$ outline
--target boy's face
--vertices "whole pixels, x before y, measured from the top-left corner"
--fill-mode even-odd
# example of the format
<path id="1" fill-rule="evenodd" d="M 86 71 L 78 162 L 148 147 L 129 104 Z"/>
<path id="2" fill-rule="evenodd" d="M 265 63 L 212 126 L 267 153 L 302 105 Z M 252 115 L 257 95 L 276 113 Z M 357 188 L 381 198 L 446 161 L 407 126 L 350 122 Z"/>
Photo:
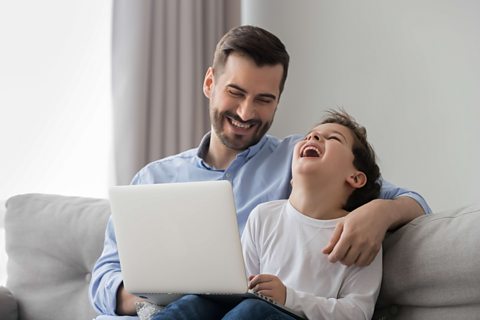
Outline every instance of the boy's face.
<path id="1" fill-rule="evenodd" d="M 354 142 L 353 135 L 349 128 L 339 124 L 331 123 L 322 124 L 314 128 L 306 135 L 304 140 L 298 142 L 294 149 L 292 168 L 292 174 L 294 178 L 299 175 L 303 175 L 327 183 L 343 183 L 347 178 L 359 171 L 353 165 L 354 156 L 352 150 Z"/>
<path id="2" fill-rule="evenodd" d="M 271 126 L 278 103 L 280 94 L 280 84 L 283 74 L 283 65 L 265 66 L 259 67 L 249 58 L 234 53 L 229 56 L 223 69 L 214 72 L 211 68 L 207 71 L 204 82 L 204 93 L 210 100 L 210 118 L 212 125 L 212 133 L 218 136 L 224 147 L 238 151 L 243 150 L 258 142 L 265 134 Z"/>

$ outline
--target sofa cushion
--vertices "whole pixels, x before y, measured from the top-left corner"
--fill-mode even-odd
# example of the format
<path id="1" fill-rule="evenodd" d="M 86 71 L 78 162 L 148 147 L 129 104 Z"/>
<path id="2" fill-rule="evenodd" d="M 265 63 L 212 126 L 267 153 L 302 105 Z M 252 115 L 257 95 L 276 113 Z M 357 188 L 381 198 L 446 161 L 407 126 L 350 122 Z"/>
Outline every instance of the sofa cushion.
<path id="1" fill-rule="evenodd" d="M 375 319 L 476 319 L 480 313 L 480 234 L 479 230 L 480 222 L 480 204 L 467 207 L 432 214 L 420 217 L 389 235 L 384 242 L 384 251 L 383 264 L 384 268 L 382 285 L 377 307 Z"/>
<path id="2" fill-rule="evenodd" d="M 7 288 L 3 287 L 0 287 L 0 319 L 5 320 L 16 320 L 18 319 L 17 308 L 17 303 L 15 299 Z"/>
<path id="3" fill-rule="evenodd" d="M 53 195 L 27 194 L 13 197 L 7 201 L 7 210 L 5 218 L 6 248 L 8 257 L 7 268 L 7 287 L 14 295 L 18 302 L 20 319 L 50 320 L 61 319 L 91 319 L 95 317 L 95 313 L 88 299 L 88 287 L 92 268 L 102 250 L 105 228 L 110 212 L 108 200 Z"/>

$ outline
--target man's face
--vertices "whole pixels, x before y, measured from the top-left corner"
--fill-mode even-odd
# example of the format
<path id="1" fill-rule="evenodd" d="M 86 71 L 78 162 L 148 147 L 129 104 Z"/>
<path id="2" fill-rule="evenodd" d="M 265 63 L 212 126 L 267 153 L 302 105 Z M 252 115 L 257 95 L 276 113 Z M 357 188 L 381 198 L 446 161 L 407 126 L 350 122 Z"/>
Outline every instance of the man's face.
<path id="1" fill-rule="evenodd" d="M 354 156 L 352 150 L 354 142 L 353 135 L 349 128 L 339 124 L 331 123 L 327 123 L 315 127 L 305 136 L 304 140 L 298 142 L 295 147 L 293 156 L 292 171 L 292 175 L 302 175 L 311 176 L 326 183 L 335 183 L 333 182 L 343 183 L 347 177 L 351 175 L 357 171 L 353 164 Z"/>
<path id="2" fill-rule="evenodd" d="M 228 58 L 223 70 L 208 70 L 204 81 L 204 93 L 210 100 L 210 117 L 213 134 L 217 136 L 224 146 L 235 151 L 241 151 L 257 143 L 266 133 L 272 124 L 280 95 L 280 84 L 283 74 L 283 69 L 282 65 L 258 67 L 252 59 L 233 53 Z"/>

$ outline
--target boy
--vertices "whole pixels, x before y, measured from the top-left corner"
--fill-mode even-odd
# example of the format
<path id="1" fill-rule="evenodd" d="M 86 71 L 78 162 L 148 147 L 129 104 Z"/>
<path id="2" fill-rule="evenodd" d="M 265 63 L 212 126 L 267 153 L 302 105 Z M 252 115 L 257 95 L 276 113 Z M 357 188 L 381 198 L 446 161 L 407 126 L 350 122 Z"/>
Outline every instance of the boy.
<path id="1" fill-rule="evenodd" d="M 366 130 L 345 112 L 330 111 L 328 117 L 306 135 L 305 139 L 298 142 L 294 148 L 292 166 L 292 192 L 288 200 L 279 200 L 260 204 L 251 212 L 242 236 L 242 242 L 250 289 L 270 298 L 311 319 L 371 319 L 381 282 L 382 270 L 381 251 L 368 267 L 346 266 L 339 263 L 332 264 L 322 252 L 322 248 L 327 244 L 337 223 L 351 211 L 378 196 L 380 188 L 380 173 L 375 161 L 375 154 L 366 139 Z M 189 295 L 173 303 L 157 314 L 153 319 L 183 319 L 194 314 L 199 319 L 261 319 L 275 315 L 277 319 L 292 319 L 289 315 L 282 313 L 262 300 L 246 299 L 230 310 L 202 297 Z"/>
<path id="2" fill-rule="evenodd" d="M 366 139 L 366 130 L 358 125 L 347 113 L 331 111 L 326 119 L 307 134 L 304 140 L 297 143 L 294 150 L 292 165 L 292 192 L 288 200 L 273 201 L 259 205 L 251 213 L 242 237 L 243 249 L 248 273 L 255 276 L 250 276 L 250 288 L 312 319 L 368 319 L 372 317 L 375 303 L 381 283 L 382 268 L 381 251 L 368 267 L 348 267 L 338 263 L 332 265 L 321 252 L 324 245 L 328 242 L 337 222 L 357 207 L 377 197 L 380 189 L 379 179 L 380 173 L 375 161 L 375 154 Z"/>

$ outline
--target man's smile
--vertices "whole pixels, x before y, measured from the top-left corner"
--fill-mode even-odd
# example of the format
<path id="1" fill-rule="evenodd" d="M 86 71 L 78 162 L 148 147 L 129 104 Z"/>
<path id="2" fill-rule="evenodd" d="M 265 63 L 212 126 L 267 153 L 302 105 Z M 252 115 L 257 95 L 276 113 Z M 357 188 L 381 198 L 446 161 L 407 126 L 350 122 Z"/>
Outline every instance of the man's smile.
<path id="1" fill-rule="evenodd" d="M 253 124 L 243 123 L 233 119 L 229 118 L 227 118 L 231 121 L 229 122 L 234 126 L 245 129 L 248 129 L 253 126 Z"/>
<path id="2" fill-rule="evenodd" d="M 245 133 L 257 125 L 261 123 L 259 120 L 254 119 L 246 121 L 242 121 L 238 116 L 231 114 L 227 113 L 223 115 L 225 117 L 227 121 L 236 133 Z"/>

